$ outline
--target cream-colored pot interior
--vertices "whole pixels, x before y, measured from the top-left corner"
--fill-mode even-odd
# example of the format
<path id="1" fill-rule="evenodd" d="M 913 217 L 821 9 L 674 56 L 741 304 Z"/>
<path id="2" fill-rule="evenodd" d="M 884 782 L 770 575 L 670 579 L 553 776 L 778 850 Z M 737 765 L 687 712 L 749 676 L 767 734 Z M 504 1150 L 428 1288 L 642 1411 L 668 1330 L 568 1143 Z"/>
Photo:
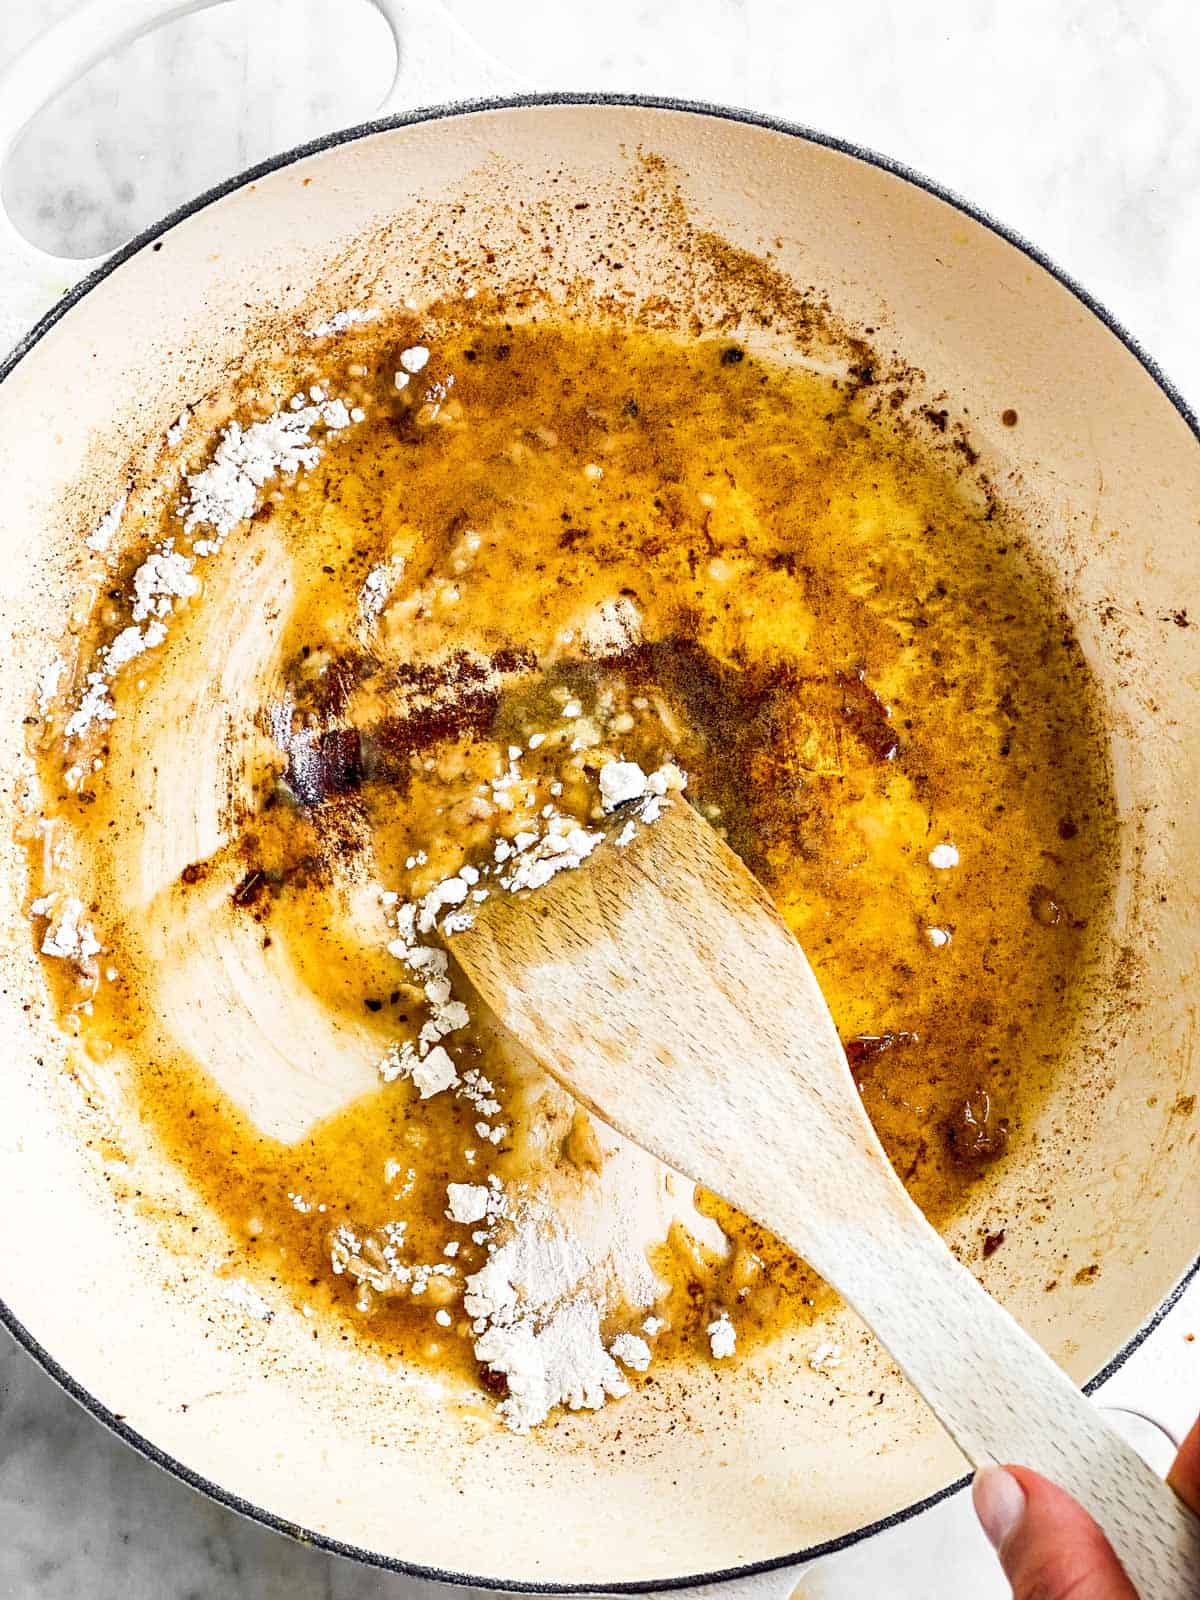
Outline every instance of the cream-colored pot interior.
<path id="1" fill-rule="evenodd" d="M 979 1267 L 986 1282 L 1077 1379 L 1090 1379 L 1131 1340 L 1189 1266 L 1200 1219 L 1191 1097 L 1200 1085 L 1195 995 L 1200 941 L 1200 615 L 1200 450 L 1185 418 L 1132 352 L 1052 273 L 982 223 L 904 177 L 802 136 L 713 114 L 651 106 L 554 103 L 472 111 L 374 131 L 290 162 L 190 213 L 103 278 L 35 341 L 0 385 L 3 769 L 17 785 L 37 672 L 66 626 L 79 536 L 120 492 L 130 466 L 191 399 L 226 378 L 302 308 L 472 283 L 579 283 L 635 299 L 665 284 L 677 300 L 692 293 L 682 234 L 712 232 L 775 263 L 926 374 L 929 393 L 963 420 L 1002 494 L 1022 505 L 1104 691 L 1123 822 L 1120 890 L 1106 944 L 1104 983 L 1033 1137 L 979 1192 L 956 1237 L 1007 1224 L 1007 1248 Z M 99 1076 L 74 1067 L 51 1022 L 22 904 L 22 864 L 3 830 L 0 1119 L 0 1293 L 11 1321 L 101 1407 L 190 1473 L 285 1524 L 390 1560 L 502 1582 L 589 1585 L 675 1579 L 781 1558 L 862 1529 L 942 1488 L 962 1473 L 962 1460 L 847 1312 L 829 1335 L 854 1355 L 835 1375 L 810 1370 L 811 1337 L 752 1357 L 734 1371 L 694 1374 L 522 1438 L 459 1411 L 428 1377 L 392 1371 L 366 1352 L 314 1340 L 299 1315 L 250 1326 L 217 1293 L 208 1268 L 219 1242 L 211 1223 L 165 1235 L 154 1212 L 179 1182 L 141 1147 L 132 1184 L 156 1204 L 116 1203 L 106 1180 L 103 1128 L 130 1118 Z"/>

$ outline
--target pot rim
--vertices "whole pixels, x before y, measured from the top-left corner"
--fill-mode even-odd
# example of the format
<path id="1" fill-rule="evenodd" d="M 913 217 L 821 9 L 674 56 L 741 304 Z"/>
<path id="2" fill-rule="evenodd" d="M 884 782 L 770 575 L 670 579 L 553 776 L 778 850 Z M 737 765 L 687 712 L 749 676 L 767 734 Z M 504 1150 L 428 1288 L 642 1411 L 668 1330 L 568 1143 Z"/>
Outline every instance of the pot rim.
<path id="1" fill-rule="evenodd" d="M 68 311 L 121 265 L 186 218 L 256 180 L 314 154 L 382 132 L 483 111 L 533 109 L 554 106 L 612 106 L 687 113 L 766 129 L 856 158 L 942 200 L 1009 243 L 1058 281 L 1122 343 L 1159 387 L 1200 445 L 1200 419 L 1156 360 L 1102 303 L 1028 239 L 968 200 L 907 165 L 871 149 L 793 121 L 744 108 L 685 98 L 613 91 L 550 91 L 478 98 L 420 108 L 330 132 L 241 171 L 184 203 L 122 245 L 60 298 L 0 361 L 0 385 Z M 485 1577 L 422 1565 L 349 1544 L 322 1533 L 300 1527 L 226 1489 L 165 1452 L 104 1405 L 57 1362 L 0 1298 L 0 1323 L 51 1378 L 86 1411 L 146 1459 L 214 1501 L 263 1526 L 333 1555 L 426 1581 L 509 1593 L 563 1595 L 647 1595 L 713 1585 L 796 1567 L 847 1548 L 905 1522 L 964 1489 L 972 1480 L 966 1475 L 937 1492 L 848 1533 L 786 1555 L 690 1576 L 610 1583 L 570 1584 Z M 1199 1252 L 1156 1310 L 1082 1390 L 1090 1395 L 1120 1369 L 1169 1313 L 1200 1270 Z"/>

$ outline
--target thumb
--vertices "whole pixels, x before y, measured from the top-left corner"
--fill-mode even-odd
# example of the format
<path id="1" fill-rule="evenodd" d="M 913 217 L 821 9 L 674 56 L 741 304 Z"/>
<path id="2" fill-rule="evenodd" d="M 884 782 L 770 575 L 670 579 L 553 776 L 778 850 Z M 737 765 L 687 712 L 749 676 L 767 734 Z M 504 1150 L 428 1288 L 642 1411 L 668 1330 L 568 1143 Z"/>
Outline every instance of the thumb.
<path id="1" fill-rule="evenodd" d="M 998 1555 L 1016 1600 L 1138 1600 L 1133 1587 L 1097 1524 L 1069 1495 L 1033 1471 L 1020 1467 L 984 1467 L 976 1473 L 972 1495 L 978 1519 Z"/>

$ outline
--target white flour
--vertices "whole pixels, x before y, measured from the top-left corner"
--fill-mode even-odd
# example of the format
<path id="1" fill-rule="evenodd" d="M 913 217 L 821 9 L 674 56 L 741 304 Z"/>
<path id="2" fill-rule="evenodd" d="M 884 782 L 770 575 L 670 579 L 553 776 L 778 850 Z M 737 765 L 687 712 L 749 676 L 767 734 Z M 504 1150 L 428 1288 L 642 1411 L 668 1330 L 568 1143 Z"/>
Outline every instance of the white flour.
<path id="1" fill-rule="evenodd" d="M 625 802 L 641 797 L 646 791 L 647 776 L 638 763 L 623 761 L 613 761 L 602 767 L 599 776 L 599 785 L 605 811 L 609 813 Z"/>
<path id="2" fill-rule="evenodd" d="M 165 442 L 168 448 L 173 449 L 179 445 L 186 433 L 191 421 L 192 414 L 190 408 L 185 407 L 167 430 L 165 436 Z"/>
<path id="3" fill-rule="evenodd" d="M 646 1316 L 666 1290 L 650 1266 L 647 1251 L 665 1239 L 676 1221 L 717 1256 L 728 1253 L 728 1242 L 713 1222 L 695 1210 L 692 1185 L 676 1178 L 646 1154 L 605 1127 L 595 1130 L 603 1153 L 603 1180 L 585 1182 L 577 1191 L 509 1199 L 509 1216 L 495 1231 L 493 1252 L 484 1267 L 466 1279 L 464 1308 L 473 1321 L 476 1359 L 507 1377 L 510 1395 L 499 1407 L 506 1425 L 521 1433 L 541 1422 L 556 1405 L 590 1409 L 627 1392 L 628 1384 L 615 1361 L 641 1372 L 649 1365 L 653 1353 L 647 1341 L 628 1329 L 616 1335 L 606 1350 L 601 1322 L 616 1314 L 631 1314 L 650 1336 L 667 1326 L 660 1317 Z"/>
<path id="4" fill-rule="evenodd" d="M 263 1321 L 272 1321 L 274 1313 L 267 1301 L 245 1279 L 232 1279 L 224 1286 L 223 1295 L 226 1300 L 252 1318 Z"/>
<path id="5" fill-rule="evenodd" d="M 158 550 L 151 552 L 135 573 L 132 584 L 133 592 L 132 618 L 135 623 L 154 617 L 163 618 L 171 613 L 175 599 L 194 597 L 200 590 L 199 580 L 192 574 L 193 560 L 174 549 L 173 541 L 169 540 Z"/>
<path id="6" fill-rule="evenodd" d="M 577 869 L 604 839 L 603 833 L 588 831 L 562 816 L 550 817 L 546 831 L 540 836 L 533 834 L 522 844 L 523 836 L 519 834 L 514 844 L 515 858 L 511 869 L 499 879 L 501 887 L 513 892 L 540 888 L 561 871 Z"/>
<path id="7" fill-rule="evenodd" d="M 709 1324 L 706 1330 L 709 1337 L 711 1353 L 714 1359 L 726 1359 L 732 1357 L 736 1348 L 736 1332 L 726 1312 L 722 1312 L 718 1318 Z"/>
<path id="8" fill-rule="evenodd" d="M 305 336 L 315 339 L 338 334 L 353 326 L 372 322 L 382 314 L 380 308 L 355 308 L 351 307 L 337 312 L 328 319 L 307 330 Z"/>
<path id="9" fill-rule="evenodd" d="M 194 571 L 197 558 L 214 555 L 230 532 L 258 509 L 261 488 L 278 475 L 290 476 L 316 465 L 323 451 L 313 432 L 320 426 L 328 435 L 342 431 L 363 416 L 340 399 L 329 399 L 318 385 L 307 396 L 297 395 L 288 408 L 243 429 L 235 420 L 221 435 L 209 466 L 185 478 L 187 491 L 178 510 L 186 535 L 208 527 L 212 535 L 193 539 L 191 555 L 178 550 L 170 537 L 148 555 L 134 575 L 128 600 L 132 622 L 97 651 L 79 700 L 63 728 L 68 741 L 116 719 L 110 684 L 123 667 L 166 640 L 165 620 L 179 601 L 193 598 L 201 588 Z M 107 554 L 127 508 L 126 495 L 115 502 L 84 542 L 94 553 Z M 169 445 L 181 438 L 191 414 L 185 410 L 168 433 Z"/>
<path id="10" fill-rule="evenodd" d="M 38 708 L 43 715 L 48 711 L 56 695 L 66 664 L 62 656 L 55 656 L 49 660 L 41 670 L 38 680 Z"/>
<path id="11" fill-rule="evenodd" d="M 553 1406 L 564 1405 L 571 1409 L 598 1409 L 607 1398 L 627 1395 L 629 1384 L 601 1343 L 598 1306 L 583 1297 L 567 1302 L 538 1329 L 531 1320 L 491 1325 L 475 1344 L 476 1357 L 486 1366 L 505 1373 L 509 1392 L 498 1408 L 512 1431 L 523 1432 L 544 1420 Z"/>
<path id="12" fill-rule="evenodd" d="M 599 1265 L 556 1216 L 534 1207 L 527 1207 L 510 1238 L 496 1250 L 483 1268 L 466 1280 L 465 1309 L 474 1320 L 476 1359 L 506 1376 L 509 1393 L 498 1409 L 509 1427 L 521 1433 L 544 1420 L 554 1406 L 595 1409 L 608 1397 L 626 1394 L 629 1386 L 601 1342 L 600 1305 L 593 1283 Z"/>
<path id="13" fill-rule="evenodd" d="M 577 628 L 579 642 L 585 654 L 597 658 L 619 656 L 638 643 L 642 635 L 642 619 L 637 607 L 629 598 L 622 596 L 612 600 L 603 602 L 587 615 Z"/>
<path id="14" fill-rule="evenodd" d="M 111 699 L 108 683 L 102 672 L 93 670 L 87 674 L 86 685 L 77 707 L 64 725 L 64 738 L 69 740 L 86 732 L 96 723 L 107 723 L 115 719 L 116 711 Z"/>
<path id="15" fill-rule="evenodd" d="M 108 510 L 85 540 L 86 547 L 99 554 L 107 553 L 127 507 L 127 496 L 122 495 Z"/>
<path id="16" fill-rule="evenodd" d="M 346 1276 L 380 1294 L 406 1293 L 417 1298 L 425 1296 L 434 1280 L 455 1278 L 458 1269 L 450 1262 L 410 1263 L 401 1258 L 408 1224 L 403 1219 L 386 1223 L 372 1234 L 360 1238 L 350 1226 L 343 1224 L 335 1228 L 330 1244 L 330 1261 L 333 1274 Z"/>
<path id="17" fill-rule="evenodd" d="M 401 1077 L 410 1078 L 418 1090 L 421 1100 L 458 1086 L 459 1078 L 455 1063 L 446 1050 L 440 1046 L 427 1050 L 424 1055 L 418 1054 L 418 1047 L 409 1040 L 391 1047 L 380 1064 L 379 1071 L 384 1082 L 392 1082 Z"/>
<path id="18" fill-rule="evenodd" d="M 611 1355 L 633 1371 L 643 1372 L 648 1369 L 651 1358 L 651 1349 L 647 1342 L 636 1334 L 622 1333 L 612 1340 L 609 1350 Z"/>
<path id="19" fill-rule="evenodd" d="M 497 1179 L 493 1178 L 488 1185 L 461 1184 L 452 1182 L 447 1185 L 448 1205 L 446 1215 L 450 1220 L 463 1225 L 469 1225 L 485 1221 L 495 1221 L 506 1214 L 508 1206 L 507 1199 Z"/>
<path id="20" fill-rule="evenodd" d="M 391 594 L 403 576 L 405 562 L 403 556 L 397 556 L 386 562 L 375 566 L 367 574 L 359 594 L 358 602 L 360 615 L 365 623 L 373 623 L 383 610 Z"/>
<path id="21" fill-rule="evenodd" d="M 101 953 L 102 947 L 95 935 L 91 923 L 83 920 L 84 908 L 80 900 L 73 896 L 60 897 L 56 894 L 50 894 L 34 901 L 30 908 L 31 916 L 47 916 L 49 920 L 41 945 L 42 953 L 53 957 L 83 961 Z"/>
<path id="22" fill-rule="evenodd" d="M 162 621 L 150 622 L 144 630 L 134 625 L 127 627 L 118 634 L 104 651 L 104 661 L 109 674 L 114 673 L 146 651 L 162 643 L 166 636 L 166 629 Z"/>
<path id="23" fill-rule="evenodd" d="M 291 477 L 316 465 L 323 452 L 313 433 L 319 425 L 329 432 L 338 432 L 351 425 L 352 415 L 342 399 L 328 400 L 320 386 L 314 385 L 308 396 L 296 395 L 289 407 L 245 428 L 234 420 L 223 433 L 208 467 L 186 477 L 187 490 L 180 511 L 186 533 L 209 527 L 213 535 L 194 541 L 193 548 L 198 555 L 212 555 L 239 524 L 251 517 L 259 505 L 259 490 L 277 476 Z"/>

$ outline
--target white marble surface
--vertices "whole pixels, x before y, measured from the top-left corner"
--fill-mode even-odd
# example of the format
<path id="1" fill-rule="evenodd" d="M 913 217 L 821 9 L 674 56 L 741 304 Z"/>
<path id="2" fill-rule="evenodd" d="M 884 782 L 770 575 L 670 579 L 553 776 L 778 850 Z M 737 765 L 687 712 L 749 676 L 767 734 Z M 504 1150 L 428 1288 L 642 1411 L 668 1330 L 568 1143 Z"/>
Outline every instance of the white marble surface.
<path id="1" fill-rule="evenodd" d="M 1200 406 L 1200 101 L 1194 92 L 1200 10 L 1189 0 L 975 0 L 963 7 L 936 0 L 858 0 L 853 6 L 818 0 L 609 0 L 602 6 L 507 0 L 453 0 L 453 11 L 528 87 L 629 89 L 706 98 L 768 110 L 879 149 L 939 179 L 1027 235 L 1093 291 L 1163 365 L 1194 406 Z M 392 56 L 386 28 L 362 0 L 243 0 L 139 42 L 63 96 L 24 136 L 4 177 L 4 200 L 24 231 L 46 249 L 83 256 L 108 248 L 210 183 L 289 144 L 369 115 L 391 81 Z M 231 1600 L 381 1600 L 413 1593 L 414 1585 L 297 1547 L 212 1505 L 137 1457 L 72 1403 L 0 1333 L 0 1597 L 4 1600 Z M 800 1591 L 811 1600 L 935 1600 L 941 1596 L 988 1600 L 1005 1592 L 960 1497 L 915 1522 L 809 1570 Z M 1200 1297 L 1197 1285 L 1109 1386 L 1109 1402 L 1151 1411 L 1179 1432 L 1200 1395 Z M 72 0 L 0 0 L 0 63 L 41 28 L 71 10 Z M 479 88 L 464 61 L 459 92 Z M 422 84 L 405 85 L 410 103 L 422 102 Z"/>

